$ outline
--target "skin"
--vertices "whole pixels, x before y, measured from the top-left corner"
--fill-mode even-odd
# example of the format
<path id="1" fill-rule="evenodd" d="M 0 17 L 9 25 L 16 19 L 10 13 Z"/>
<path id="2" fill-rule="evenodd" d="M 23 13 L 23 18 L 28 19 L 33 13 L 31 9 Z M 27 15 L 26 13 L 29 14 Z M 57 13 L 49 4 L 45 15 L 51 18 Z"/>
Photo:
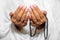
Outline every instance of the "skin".
<path id="1" fill-rule="evenodd" d="M 31 7 L 30 5 L 29 12 L 30 13 L 29 16 L 30 22 L 32 26 L 37 27 L 42 27 L 39 25 L 42 25 L 46 20 L 46 16 L 45 18 L 46 12 L 46 11 L 41 10 L 37 7 L 39 6 L 33 5 Z"/>
<path id="2" fill-rule="evenodd" d="M 31 5 L 33 6 L 29 6 L 31 7 L 27 9 L 25 6 L 19 6 L 16 10 L 16 11 L 10 13 L 10 15 L 12 23 L 13 23 L 17 26 L 19 31 L 25 26 L 27 25 L 28 18 L 30 21 L 31 25 L 39 29 L 40 28 L 41 29 L 42 28 L 42 24 L 46 21 L 46 16 L 45 18 L 46 12 L 47 11 L 40 10 L 37 5 Z M 27 17 L 27 13 L 29 12 L 29 15 Z"/>
<path id="3" fill-rule="evenodd" d="M 23 26 L 24 27 L 27 23 L 27 19 L 28 20 L 27 16 L 27 12 L 28 12 L 26 7 L 24 6 L 19 6 L 16 10 L 15 12 L 11 12 L 10 15 L 12 23 L 14 23 L 18 28 L 18 30 L 21 30 Z"/>

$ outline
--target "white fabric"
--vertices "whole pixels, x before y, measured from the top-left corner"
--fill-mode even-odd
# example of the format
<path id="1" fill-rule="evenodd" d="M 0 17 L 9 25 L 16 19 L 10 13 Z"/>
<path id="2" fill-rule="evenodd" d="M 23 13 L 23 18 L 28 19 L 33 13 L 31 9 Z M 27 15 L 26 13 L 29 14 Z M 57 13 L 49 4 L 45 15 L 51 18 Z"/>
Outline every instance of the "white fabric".
<path id="1" fill-rule="evenodd" d="M 58 13 L 60 13 L 59 9 L 60 11 L 60 1 L 58 0 L 0 0 L 0 40 L 44 40 L 44 34 L 43 30 L 37 32 L 36 36 L 32 37 L 30 37 L 29 32 L 29 21 L 27 24 L 25 28 L 23 28 L 25 29 L 20 32 L 17 31 L 15 27 L 11 22 L 9 14 L 11 11 L 15 11 L 18 6 L 20 5 L 24 5 L 28 7 L 29 9 L 29 6 L 35 4 L 42 10 L 46 10 L 47 11 L 47 15 L 49 23 L 47 24 L 49 24 L 48 29 L 48 39 L 46 40 L 50 39 L 48 40 L 60 40 L 60 26 L 59 28 L 60 24 L 59 26 L 60 20 L 59 22 L 60 18 L 59 20 L 60 14 Z M 33 30 L 34 30 L 33 26 L 32 29 Z"/>

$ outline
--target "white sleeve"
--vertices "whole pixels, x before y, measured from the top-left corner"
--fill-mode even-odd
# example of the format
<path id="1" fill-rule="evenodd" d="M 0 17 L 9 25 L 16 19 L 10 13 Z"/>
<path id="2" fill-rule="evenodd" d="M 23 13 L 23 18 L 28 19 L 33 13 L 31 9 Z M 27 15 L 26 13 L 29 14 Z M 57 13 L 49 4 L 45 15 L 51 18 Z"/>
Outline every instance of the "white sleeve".
<path id="1" fill-rule="evenodd" d="M 5 36 L 9 31 L 11 23 L 10 21 L 7 17 L 7 15 L 5 11 L 7 10 L 5 10 L 7 3 L 7 1 L 5 0 L 0 0 L 0 38 Z"/>
<path id="2" fill-rule="evenodd" d="M 55 7 L 53 9 L 53 16 L 55 20 L 57 28 L 57 32 L 58 30 L 60 33 L 60 0 L 56 0 L 55 5 Z"/>
<path id="3" fill-rule="evenodd" d="M 57 38 L 57 40 L 60 40 L 60 0 L 56 0 L 55 7 L 53 10 L 54 10 L 53 13 L 54 11 L 54 15 L 53 15 L 55 19 L 56 25 L 57 35 L 58 33 Z"/>
<path id="4" fill-rule="evenodd" d="M 52 10 L 51 11 L 52 11 L 52 15 L 54 19 L 54 23 L 51 22 L 51 24 L 50 24 L 52 28 L 50 28 L 51 33 L 50 33 L 51 35 L 50 35 L 50 40 L 60 40 L 60 0 L 54 0 L 54 1 L 52 0 L 50 3 L 52 6 L 50 7 Z M 53 26 L 53 25 L 55 25 Z M 52 4 L 53 4 L 53 5 Z M 52 7 L 52 8 L 51 7 Z M 51 24 L 52 24 L 52 25 Z"/>
<path id="5" fill-rule="evenodd" d="M 60 15 L 60 1 L 58 0 L 45 0 L 48 2 L 45 2 L 46 7 L 47 11 L 47 16 L 49 21 L 48 24 L 49 22 L 48 26 L 49 24 L 48 29 L 48 39 L 51 40 L 60 40 L 60 19 L 59 21 Z"/>

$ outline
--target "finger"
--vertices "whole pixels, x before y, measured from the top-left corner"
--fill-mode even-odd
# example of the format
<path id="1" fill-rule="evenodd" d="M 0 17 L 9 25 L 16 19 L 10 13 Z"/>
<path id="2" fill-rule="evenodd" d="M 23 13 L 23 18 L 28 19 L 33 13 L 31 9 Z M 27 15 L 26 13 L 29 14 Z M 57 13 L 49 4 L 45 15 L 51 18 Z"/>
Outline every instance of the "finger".
<path id="1" fill-rule="evenodd" d="M 10 12 L 9 16 L 10 14 L 10 17 L 12 17 L 14 13 L 12 12 Z"/>
<path id="2" fill-rule="evenodd" d="M 31 13 L 29 12 L 28 19 L 31 20 L 32 16 L 31 18 Z"/>
<path id="3" fill-rule="evenodd" d="M 36 10 L 37 11 L 38 11 L 40 18 L 40 19 L 45 18 L 44 14 L 42 13 L 45 13 L 41 11 L 38 6 L 34 5 L 34 6 Z"/>
<path id="4" fill-rule="evenodd" d="M 26 18 L 21 22 L 20 23 L 24 26 L 28 25 L 27 24 L 28 18 L 26 15 Z"/>
<path id="5" fill-rule="evenodd" d="M 14 17 L 11 18 L 12 23 L 15 23 L 16 22 L 16 18 Z"/>
<path id="6" fill-rule="evenodd" d="M 27 25 L 27 21 L 25 21 L 21 23 L 23 24 L 21 25 L 26 26 Z"/>
<path id="7" fill-rule="evenodd" d="M 33 13 L 31 9 L 29 9 L 30 14 L 30 18 L 34 23 L 37 22 L 36 18 Z"/>
<path id="8" fill-rule="evenodd" d="M 12 12 L 10 12 L 10 15 L 12 23 L 15 23 L 16 22 L 16 18 L 14 13 Z"/>
<path id="9" fill-rule="evenodd" d="M 45 20 L 47 12 L 46 11 L 42 11 L 41 15 L 42 14 L 41 16 L 40 14 L 40 18 L 43 19 L 40 21 L 43 21 L 44 18 Z"/>
<path id="10" fill-rule="evenodd" d="M 46 11 L 42 11 L 37 7 L 39 6 L 34 5 L 34 6 L 36 10 L 36 12 L 37 10 L 40 16 L 41 21 L 37 22 L 38 25 L 43 23 L 47 20 L 46 19 L 44 15 L 46 15 Z"/>
<path id="11" fill-rule="evenodd" d="M 37 5 L 33 5 L 38 13 L 39 13 L 39 17 L 40 16 L 42 15 L 43 17 L 42 11 L 41 11 Z"/>
<path id="12" fill-rule="evenodd" d="M 30 22 L 32 26 L 36 26 L 37 25 L 32 22 L 34 21 L 30 21 Z"/>
<path id="13" fill-rule="evenodd" d="M 14 13 L 17 13 L 15 14 L 19 13 L 19 12 L 22 8 L 23 6 L 22 5 L 18 7 Z"/>
<path id="14" fill-rule="evenodd" d="M 25 18 L 24 17 L 27 15 L 25 14 L 27 11 L 25 11 L 26 9 L 24 9 L 25 12 L 23 12 L 24 13 L 23 15 L 20 15 L 17 17 L 18 19 L 17 20 L 18 22 L 17 23 L 22 25 L 22 22 Z M 24 7 L 25 8 L 25 7 Z M 22 11 L 23 11 L 23 10 Z M 22 17 L 21 16 L 22 16 Z"/>
<path id="15" fill-rule="evenodd" d="M 31 6 L 31 8 L 35 17 L 36 17 L 37 21 L 40 21 L 40 17 L 34 6 Z"/>
<path id="16" fill-rule="evenodd" d="M 47 12 L 43 10 L 42 9 L 42 13 L 46 16 Z"/>
<path id="17" fill-rule="evenodd" d="M 33 5 L 35 9 L 38 13 L 41 13 L 41 11 L 37 5 Z"/>
<path id="18" fill-rule="evenodd" d="M 27 25 L 27 23 L 23 23 L 21 24 L 23 27 Z"/>
<path id="19" fill-rule="evenodd" d="M 46 17 L 45 17 L 41 19 L 41 23 L 47 22 L 46 21 Z"/>
<path id="20" fill-rule="evenodd" d="M 28 18 L 27 14 L 25 18 L 23 21 L 23 23 L 27 23 L 28 19 Z"/>
<path id="21" fill-rule="evenodd" d="M 28 10 L 26 9 L 23 15 L 22 14 L 21 22 L 24 22 L 26 19 Z"/>
<path id="22" fill-rule="evenodd" d="M 25 21 L 28 21 L 28 17 L 27 15 Z"/>
<path id="23" fill-rule="evenodd" d="M 42 13 L 43 13 L 45 17 L 43 19 L 43 24 L 46 20 L 46 16 L 47 12 L 46 11 L 42 11 Z"/>
<path id="24" fill-rule="evenodd" d="M 23 15 L 26 8 L 27 7 L 23 7 L 20 11 L 17 16 L 17 20 L 20 20 L 22 18 L 22 14 Z"/>
<path id="25" fill-rule="evenodd" d="M 27 24 L 28 19 L 26 17 L 26 21 L 25 19 L 22 23 Z"/>

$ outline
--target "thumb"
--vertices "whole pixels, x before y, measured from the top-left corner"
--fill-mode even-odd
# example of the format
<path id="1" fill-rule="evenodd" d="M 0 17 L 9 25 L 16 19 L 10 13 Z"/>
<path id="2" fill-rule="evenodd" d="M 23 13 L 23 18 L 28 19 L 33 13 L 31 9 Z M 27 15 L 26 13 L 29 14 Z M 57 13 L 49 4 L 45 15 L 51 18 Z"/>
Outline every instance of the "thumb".
<path id="1" fill-rule="evenodd" d="M 10 14 L 10 17 L 12 17 L 14 13 L 12 12 L 10 12 L 9 16 Z"/>
<path id="2" fill-rule="evenodd" d="M 47 12 L 46 11 L 42 11 L 42 12 L 46 17 Z"/>

